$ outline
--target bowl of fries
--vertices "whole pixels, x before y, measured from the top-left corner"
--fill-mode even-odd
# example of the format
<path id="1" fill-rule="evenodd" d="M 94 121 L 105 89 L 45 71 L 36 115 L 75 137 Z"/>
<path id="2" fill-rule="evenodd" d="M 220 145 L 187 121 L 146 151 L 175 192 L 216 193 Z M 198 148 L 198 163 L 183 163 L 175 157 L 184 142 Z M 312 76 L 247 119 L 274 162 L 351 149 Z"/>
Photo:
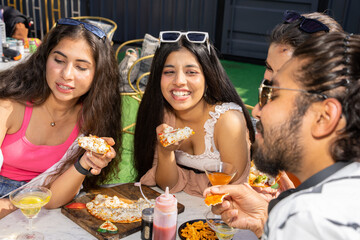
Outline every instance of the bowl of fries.
<path id="1" fill-rule="evenodd" d="M 218 239 L 215 233 L 209 226 L 205 219 L 197 219 L 195 220 L 187 221 L 180 226 L 178 230 L 179 236 L 181 240 L 193 240 L 208 239 L 213 240 Z"/>
<path id="2" fill-rule="evenodd" d="M 206 220 L 210 228 L 214 230 L 219 240 L 228 240 L 232 239 L 234 235 L 239 229 L 235 228 L 229 226 L 222 220 L 220 215 L 216 215 L 210 211 L 205 214 Z"/>

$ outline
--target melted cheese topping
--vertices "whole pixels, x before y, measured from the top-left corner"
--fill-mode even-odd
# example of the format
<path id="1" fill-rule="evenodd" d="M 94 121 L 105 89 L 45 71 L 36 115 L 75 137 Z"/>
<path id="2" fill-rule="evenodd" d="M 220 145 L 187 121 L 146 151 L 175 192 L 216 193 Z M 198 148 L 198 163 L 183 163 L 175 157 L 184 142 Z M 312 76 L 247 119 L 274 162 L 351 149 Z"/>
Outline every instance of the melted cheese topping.
<path id="1" fill-rule="evenodd" d="M 98 194 L 93 201 L 87 203 L 86 206 L 89 213 L 100 219 L 104 220 L 104 221 L 108 220 L 112 222 L 116 222 L 127 223 L 139 221 L 141 220 L 142 210 L 146 208 L 153 208 L 155 205 L 155 200 L 153 199 L 148 202 L 142 198 L 140 198 L 132 203 L 126 203 L 118 198 L 117 196 L 111 197 L 106 195 Z"/>

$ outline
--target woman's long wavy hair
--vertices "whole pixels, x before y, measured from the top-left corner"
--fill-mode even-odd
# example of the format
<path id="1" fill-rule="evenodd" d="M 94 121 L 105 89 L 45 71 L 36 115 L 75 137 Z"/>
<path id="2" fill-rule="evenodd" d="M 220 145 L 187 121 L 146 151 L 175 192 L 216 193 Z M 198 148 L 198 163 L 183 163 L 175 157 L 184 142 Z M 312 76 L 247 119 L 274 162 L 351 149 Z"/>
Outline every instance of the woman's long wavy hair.
<path id="1" fill-rule="evenodd" d="M 74 26 L 66 25 L 57 25 L 47 34 L 35 53 L 30 56 L 27 60 L 18 64 L 14 67 L 0 73 L 0 99 L 11 99 L 24 104 L 29 101 L 36 105 L 41 105 L 49 96 L 51 92 L 46 80 L 46 63 L 49 55 L 53 48 L 58 45 L 61 40 L 65 38 L 69 38 L 74 40 L 81 39 L 85 39 L 89 45 L 92 51 L 96 66 L 93 82 L 88 92 L 79 98 L 79 104 L 82 104 L 82 110 L 79 114 L 78 119 L 81 134 L 87 135 L 91 134 L 103 137 L 112 137 L 116 143 L 113 147 L 117 153 L 117 157 L 111 161 L 108 167 L 104 168 L 99 175 L 91 177 L 87 177 L 84 182 L 85 187 L 93 186 L 105 182 L 106 180 L 117 176 L 121 150 L 121 99 L 119 89 L 120 76 L 118 70 L 114 52 L 109 40 L 100 39 L 81 25 Z M 79 148 L 58 168 L 56 174 L 49 177 L 50 184 L 80 157 L 86 151 Z"/>
<path id="2" fill-rule="evenodd" d="M 270 35 L 269 40 L 270 44 L 274 43 L 275 44 L 280 44 L 289 45 L 295 49 L 311 37 L 319 35 L 325 33 L 324 31 L 313 33 L 307 33 L 299 29 L 302 19 L 298 19 L 290 23 L 283 22 L 275 26 Z M 329 32 L 344 32 L 344 31 L 340 24 L 328 15 L 324 13 L 316 12 L 308 13 L 300 15 L 302 16 L 311 19 L 317 20 L 324 24 L 329 28 Z"/>
<path id="3" fill-rule="evenodd" d="M 335 98 L 341 103 L 343 116 L 346 121 L 346 126 L 339 132 L 336 140 L 332 143 L 330 151 L 332 156 L 335 161 L 359 161 L 360 153 L 360 35 L 352 35 L 334 32 L 315 38 L 309 40 L 295 50 L 293 57 L 306 61 L 297 74 L 297 80 L 306 90 L 310 90 L 324 94 L 328 97 Z"/>
<path id="4" fill-rule="evenodd" d="M 227 75 L 218 58 L 215 49 L 210 44 L 210 55 L 206 43 L 202 44 L 192 43 L 188 41 L 184 36 L 177 43 L 162 43 L 155 53 L 151 67 L 150 74 L 146 89 L 138 111 L 134 142 L 134 150 L 135 166 L 138 172 L 138 179 L 146 173 L 152 166 L 157 139 L 156 134 L 156 127 L 163 122 L 164 110 L 172 112 L 172 108 L 165 99 L 162 94 L 160 85 L 163 68 L 168 55 L 173 52 L 185 48 L 195 55 L 201 66 L 204 74 L 206 87 L 205 93 L 203 97 L 206 102 L 212 105 L 227 102 L 232 102 L 236 103 L 242 107 L 245 117 L 247 126 L 249 130 L 251 143 L 254 141 L 254 130 L 251 122 L 250 115 L 241 99 Z"/>

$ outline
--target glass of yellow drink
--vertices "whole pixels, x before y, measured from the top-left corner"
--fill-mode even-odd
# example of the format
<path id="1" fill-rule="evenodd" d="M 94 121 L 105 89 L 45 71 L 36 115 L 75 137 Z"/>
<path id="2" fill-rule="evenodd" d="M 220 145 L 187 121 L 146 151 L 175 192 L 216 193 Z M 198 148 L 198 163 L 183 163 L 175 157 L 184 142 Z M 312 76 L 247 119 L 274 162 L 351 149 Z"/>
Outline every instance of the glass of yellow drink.
<path id="1" fill-rule="evenodd" d="M 32 220 L 37 216 L 41 209 L 41 207 L 48 203 L 52 195 L 50 190 L 44 187 L 36 186 L 30 186 L 28 187 L 27 186 L 16 189 L 10 193 L 9 198 L 12 203 L 18 208 L 20 208 L 21 212 L 29 219 L 29 231 L 18 235 L 16 239 L 20 240 L 25 239 L 44 239 L 44 235 L 39 232 L 33 231 L 32 226 Z"/>
<path id="2" fill-rule="evenodd" d="M 216 215 L 210 211 L 205 214 L 206 220 L 206 221 L 211 229 L 215 231 L 216 235 L 217 236 L 219 240 L 228 240 L 232 239 L 234 235 L 239 229 L 231 227 L 228 225 L 222 220 L 220 215 Z"/>

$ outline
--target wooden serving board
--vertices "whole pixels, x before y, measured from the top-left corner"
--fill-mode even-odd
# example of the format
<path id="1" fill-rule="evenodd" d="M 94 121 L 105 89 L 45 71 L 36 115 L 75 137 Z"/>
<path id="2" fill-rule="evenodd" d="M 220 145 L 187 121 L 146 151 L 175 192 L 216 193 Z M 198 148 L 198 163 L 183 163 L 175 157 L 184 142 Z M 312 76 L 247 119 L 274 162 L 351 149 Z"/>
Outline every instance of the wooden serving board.
<path id="1" fill-rule="evenodd" d="M 120 239 L 141 230 L 141 222 L 129 223 L 114 223 L 118 228 L 119 232 L 115 234 L 105 233 L 101 233 L 97 231 L 98 228 L 104 221 L 96 218 L 88 213 L 87 209 L 69 209 L 64 206 L 61 208 L 61 212 L 81 227 L 97 238 L 103 240 L 111 240 Z M 94 189 L 85 195 L 79 197 L 73 200 L 71 203 L 76 202 L 86 203 L 92 200 L 98 194 L 105 194 L 112 197 L 116 195 L 116 196 L 127 199 L 133 200 L 137 200 L 142 196 L 139 187 L 135 186 L 134 187 L 134 183 L 129 183 L 109 188 L 104 188 Z M 161 194 L 160 193 L 146 186 L 141 186 L 145 196 L 149 199 L 154 199 Z M 183 213 L 185 208 L 182 203 L 178 203 L 178 213 Z"/>

